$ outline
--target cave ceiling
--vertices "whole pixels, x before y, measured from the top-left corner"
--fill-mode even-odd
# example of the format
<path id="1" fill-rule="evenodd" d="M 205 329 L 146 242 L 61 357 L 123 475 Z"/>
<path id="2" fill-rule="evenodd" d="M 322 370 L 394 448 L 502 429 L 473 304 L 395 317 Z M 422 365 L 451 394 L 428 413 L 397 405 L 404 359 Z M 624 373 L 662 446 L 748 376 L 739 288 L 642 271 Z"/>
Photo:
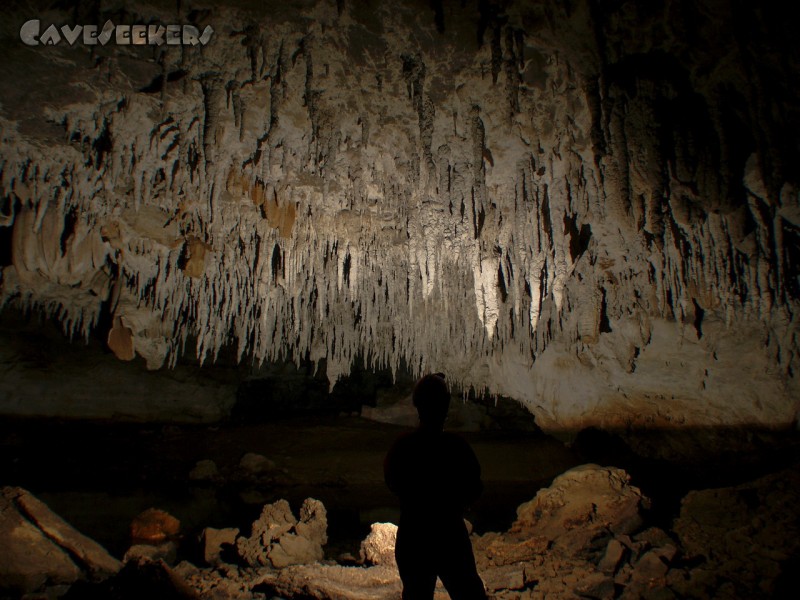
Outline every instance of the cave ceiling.
<path id="1" fill-rule="evenodd" d="M 119 361 L 144 360 L 150 369 L 169 369 L 184 354 L 212 365 L 223 348 L 233 348 L 239 361 L 310 361 L 324 367 L 331 385 L 358 360 L 377 368 L 444 371 L 455 385 L 519 399 L 546 425 L 792 423 L 797 415 L 797 324 L 800 248 L 798 54 L 786 15 L 754 3 L 717 1 L 613 2 L 364 2 L 311 0 L 302 2 L 160 2 L 34 3 L 4 7 L 0 69 L 0 241 L 0 304 L 52 315 L 77 342 L 98 331 Z M 178 23 L 214 33 L 197 45 L 67 44 L 27 46 L 20 39 L 20 26 L 34 17 L 43 24 Z"/>

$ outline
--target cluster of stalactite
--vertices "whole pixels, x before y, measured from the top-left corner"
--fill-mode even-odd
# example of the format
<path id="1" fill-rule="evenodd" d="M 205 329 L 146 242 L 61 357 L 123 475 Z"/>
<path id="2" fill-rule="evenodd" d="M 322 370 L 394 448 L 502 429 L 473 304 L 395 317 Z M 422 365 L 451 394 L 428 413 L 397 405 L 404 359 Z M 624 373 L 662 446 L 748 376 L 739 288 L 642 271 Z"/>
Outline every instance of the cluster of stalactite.
<path id="1" fill-rule="evenodd" d="M 618 321 L 657 318 L 692 323 L 701 337 L 704 318 L 713 313 L 732 327 L 742 320 L 763 323 L 778 363 L 789 373 L 795 363 L 800 225 L 797 188 L 777 161 L 781 141 L 769 138 L 786 123 L 763 122 L 753 74 L 770 75 L 731 50 L 726 67 L 703 79 L 676 47 L 644 46 L 622 13 L 601 14 L 593 3 L 511 10 L 487 2 L 423 21 L 412 9 L 363 8 L 320 4 L 299 16 L 249 15 L 222 7 L 203 17 L 215 27 L 216 39 L 207 46 L 159 53 L 161 74 L 146 86 L 131 85 L 120 59 L 106 67 L 75 68 L 74 78 L 84 77 L 95 99 L 46 108 L 44 116 L 62 128 L 61 140 L 46 143 L 21 131 L 17 122 L 3 116 L 0 161 L 3 231 L 9 249 L 2 271 L 2 298 L 59 316 L 68 332 L 87 336 L 105 311 L 110 315 L 109 345 L 122 359 L 142 355 L 153 368 L 174 363 L 190 342 L 200 359 L 213 361 L 222 347 L 235 346 L 241 361 L 323 361 L 332 384 L 359 356 L 377 367 L 445 370 L 463 387 L 493 390 L 484 365 L 487 357 L 534 361 L 554 338 L 591 346 Z M 36 59 L 56 70 L 64 52 L 85 52 L 40 48 Z M 646 323 L 629 340 L 635 354 L 649 342 Z M 648 27 L 667 27 L 664 14 L 648 14 Z M 148 48 L 137 59 L 153 62 Z M 733 98 L 722 94 L 741 84 Z"/>

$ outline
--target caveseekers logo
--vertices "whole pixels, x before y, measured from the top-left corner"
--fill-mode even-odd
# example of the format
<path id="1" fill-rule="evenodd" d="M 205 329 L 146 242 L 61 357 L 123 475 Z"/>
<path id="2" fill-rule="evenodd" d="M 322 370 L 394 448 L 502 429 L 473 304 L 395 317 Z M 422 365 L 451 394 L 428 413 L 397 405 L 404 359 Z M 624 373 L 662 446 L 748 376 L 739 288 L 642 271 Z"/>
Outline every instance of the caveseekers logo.
<path id="1" fill-rule="evenodd" d="M 65 25 L 58 27 L 52 24 L 43 30 L 40 19 L 33 19 L 24 23 L 20 30 L 20 40 L 28 46 L 53 46 L 65 43 L 71 46 L 80 40 L 85 45 L 105 45 L 112 41 L 118 45 L 186 45 L 190 46 L 205 45 L 209 42 L 214 32 L 211 26 L 206 26 L 201 34 L 198 28 L 191 25 L 144 25 L 140 24 L 128 25 L 116 25 L 109 19 L 100 30 L 97 25 Z"/>

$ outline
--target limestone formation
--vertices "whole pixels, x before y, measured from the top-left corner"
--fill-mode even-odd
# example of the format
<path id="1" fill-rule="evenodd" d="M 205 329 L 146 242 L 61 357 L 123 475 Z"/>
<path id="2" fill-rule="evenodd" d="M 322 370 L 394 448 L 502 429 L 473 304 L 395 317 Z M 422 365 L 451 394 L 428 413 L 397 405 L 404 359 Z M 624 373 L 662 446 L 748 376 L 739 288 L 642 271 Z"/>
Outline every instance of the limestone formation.
<path id="1" fill-rule="evenodd" d="M 359 356 L 372 366 L 444 371 L 454 384 L 516 398 L 530 408 L 543 427 L 791 424 L 798 414 L 798 254 L 800 234 L 796 95 L 800 58 L 781 12 L 755 2 L 677 0 L 669 3 L 523 2 L 434 3 L 431 11 L 414 2 L 370 3 L 317 1 L 284 3 L 279 11 L 257 3 L 216 3 L 204 10 L 133 3 L 125 12 L 133 22 L 195 20 L 199 29 L 212 25 L 214 39 L 205 47 L 66 46 L 27 48 L 13 34 L 0 73 L 11 84 L 0 87 L 0 229 L 8 257 L 1 266 L 0 304 L 11 303 L 57 317 L 68 334 L 86 338 L 97 327 L 120 360 L 141 357 L 151 369 L 175 365 L 184 351 L 211 363 L 226 346 L 244 361 L 308 360 L 325 368 L 331 387 Z M 31 16 L 8 11 L 3 20 L 10 32 Z M 53 11 L 49 18 L 68 23 L 73 13 Z M 102 4 L 100 21 L 117 14 Z"/>
<path id="2" fill-rule="evenodd" d="M 241 558 L 248 564 L 255 567 L 266 566 L 281 568 L 289 565 L 310 563 L 320 561 L 323 557 L 322 547 L 327 541 L 327 521 L 326 510 L 320 501 L 308 497 L 301 506 L 299 521 L 293 514 L 287 500 L 280 500 L 272 504 L 265 505 L 260 516 L 253 524 L 249 537 L 239 537 L 236 542 L 236 547 Z"/>

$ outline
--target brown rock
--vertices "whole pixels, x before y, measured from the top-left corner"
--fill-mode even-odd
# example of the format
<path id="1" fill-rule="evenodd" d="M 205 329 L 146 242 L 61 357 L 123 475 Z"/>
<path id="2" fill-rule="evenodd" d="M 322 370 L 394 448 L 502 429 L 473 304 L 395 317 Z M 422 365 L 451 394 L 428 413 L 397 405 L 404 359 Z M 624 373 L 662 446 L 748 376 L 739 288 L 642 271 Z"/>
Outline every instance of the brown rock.
<path id="1" fill-rule="evenodd" d="M 239 467 L 249 475 L 257 476 L 269 473 L 275 470 L 276 466 L 273 461 L 262 455 L 254 453 L 247 453 L 240 459 Z"/>
<path id="2" fill-rule="evenodd" d="M 776 593 L 781 583 L 781 575 L 789 582 L 792 575 L 782 573 L 791 562 L 791 558 L 800 555 L 800 524 L 797 519 L 797 508 L 800 504 L 800 465 L 779 472 L 742 485 L 691 492 L 683 499 L 679 518 L 675 520 L 674 529 L 686 554 L 691 557 L 705 558 L 702 566 L 691 570 L 685 589 L 694 589 L 713 575 L 736 586 L 738 593 L 753 597 L 768 597 Z"/>
<path id="3" fill-rule="evenodd" d="M 236 542 L 236 538 L 239 534 L 239 528 L 229 528 L 217 529 L 208 527 L 203 530 L 202 536 L 204 560 L 206 564 L 213 565 L 217 564 L 222 561 L 220 555 L 223 549 L 223 545 L 235 546 Z"/>
<path id="4" fill-rule="evenodd" d="M 614 534 L 626 534 L 634 532 L 642 523 L 640 511 L 649 505 L 649 500 L 643 496 L 639 489 L 629 484 L 629 475 L 620 469 L 589 464 L 574 468 L 555 478 L 550 487 L 539 491 L 534 499 L 517 507 L 517 519 L 511 529 L 511 533 L 527 533 L 548 538 L 556 546 L 572 554 L 583 552 L 598 553 L 607 547 L 605 543 L 598 547 L 598 543 Z"/>
<path id="5" fill-rule="evenodd" d="M 4 540 L 0 546 L 0 590 L 20 594 L 37 590 L 46 583 L 72 583 L 80 577 L 80 570 L 72 561 L 67 553 L 45 536 L 43 532 L 23 517 L 4 494 L 0 499 L 0 539 Z"/>
<path id="6" fill-rule="evenodd" d="M 174 542 L 168 541 L 157 545 L 145 544 L 137 544 L 130 547 L 126 552 L 123 558 L 123 563 L 127 563 L 131 561 L 147 560 L 152 561 L 162 560 L 168 565 L 174 564 L 177 557 L 177 546 Z"/>
<path id="7" fill-rule="evenodd" d="M 622 543 L 615 539 L 612 539 L 607 545 L 605 554 L 598 565 L 598 569 L 603 572 L 606 573 L 614 574 L 625 552 L 625 548 Z"/>
<path id="8" fill-rule="evenodd" d="M 283 597 L 303 597 L 334 600 L 397 600 L 401 592 L 401 582 L 396 568 L 385 566 L 377 566 L 369 568 L 320 565 L 297 565 L 288 567 L 277 572 L 265 573 L 262 580 L 273 588 L 276 593 Z"/>
<path id="9" fill-rule="evenodd" d="M 18 506 L 28 519 L 35 523 L 46 535 L 78 560 L 92 575 L 100 578 L 119 571 L 121 565 L 119 561 L 114 558 L 99 544 L 80 533 L 50 510 L 44 503 L 28 492 L 17 487 L 15 500 Z"/>
<path id="10" fill-rule="evenodd" d="M 516 534 L 503 534 L 489 533 L 475 539 L 474 546 L 476 553 L 480 553 L 479 562 L 485 557 L 488 565 L 499 566 L 529 561 L 535 557 L 543 555 L 550 546 L 550 541 L 541 536 L 523 536 Z"/>
<path id="11" fill-rule="evenodd" d="M 55 514 L 43 503 L 24 489 L 13 487 L 4 487 L 0 495 L 0 588 L 18 592 L 31 592 L 45 584 L 71 583 L 83 577 L 85 571 L 98 580 L 120 570 L 120 563 L 112 557 L 98 544 L 80 533 Z"/>
<path id="12" fill-rule="evenodd" d="M 144 558 L 137 560 L 131 560 L 114 576 L 102 582 L 91 585 L 81 584 L 73 586 L 63 599 L 66 600 L 200 600 L 200 595 L 177 573 L 160 560 L 151 560 Z"/>
<path id="13" fill-rule="evenodd" d="M 669 568 L 656 551 L 650 550 L 643 555 L 639 561 L 634 565 L 633 579 L 650 583 L 661 583 Z"/>
<path id="14" fill-rule="evenodd" d="M 113 325 L 108 334 L 107 342 L 108 346 L 120 360 L 129 361 L 135 359 L 135 354 L 132 329 L 124 325 L 121 317 L 114 317 Z"/>
<path id="15" fill-rule="evenodd" d="M 294 516 L 286 500 L 280 500 L 274 503 L 265 505 L 260 516 L 253 524 L 250 537 L 240 537 L 237 541 L 237 550 L 241 558 L 253 567 L 266 566 L 281 568 L 294 564 L 304 564 L 319 561 L 324 557 L 322 547 L 327 541 L 327 521 L 325 507 L 317 500 L 308 497 L 301 506 L 299 522 Z"/>
<path id="16" fill-rule="evenodd" d="M 189 277 L 195 278 L 199 278 L 203 276 L 205 271 L 205 256 L 210 249 L 206 244 L 199 240 L 194 238 L 188 238 L 184 248 L 184 261 L 182 267 L 184 274 Z"/>
<path id="17" fill-rule="evenodd" d="M 165 511 L 154 508 L 149 508 L 133 519 L 131 526 L 131 538 L 136 542 L 141 542 L 153 544 L 161 543 L 169 538 L 177 536 L 180 530 L 180 521 Z"/>

